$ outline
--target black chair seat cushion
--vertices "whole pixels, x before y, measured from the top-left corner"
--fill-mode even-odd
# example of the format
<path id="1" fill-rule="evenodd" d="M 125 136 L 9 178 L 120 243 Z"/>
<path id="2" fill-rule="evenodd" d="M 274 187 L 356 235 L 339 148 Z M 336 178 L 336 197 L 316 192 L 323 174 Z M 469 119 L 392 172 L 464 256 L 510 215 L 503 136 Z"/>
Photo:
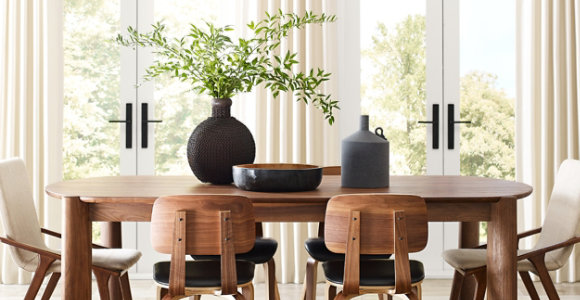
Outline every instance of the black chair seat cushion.
<path id="1" fill-rule="evenodd" d="M 220 260 L 199 260 L 197 261 L 186 261 L 186 270 L 185 287 L 217 287 L 221 286 L 221 279 Z M 239 285 L 247 283 L 253 280 L 254 275 L 255 263 L 248 261 L 238 260 L 236 261 L 237 283 Z M 153 271 L 153 278 L 158 284 L 169 285 L 170 263 L 169 261 L 163 261 L 155 264 Z"/>
<path id="2" fill-rule="evenodd" d="M 372 260 L 360 260 L 360 286 L 395 286 L 395 275 L 394 260 L 383 260 L 376 259 Z M 331 261 L 323 262 L 323 269 L 327 280 L 335 284 L 342 285 L 343 283 L 344 271 L 344 260 L 335 260 Z M 423 265 L 420 261 L 410 260 L 411 283 L 417 283 L 424 279 L 425 275 Z"/>
<path id="3" fill-rule="evenodd" d="M 277 249 L 278 243 L 274 239 L 261 238 L 256 238 L 254 246 L 249 252 L 238 254 L 235 256 L 237 260 L 243 260 L 250 261 L 256 264 L 261 264 L 265 263 L 271 259 L 274 255 Z M 221 256 L 217 255 L 190 255 L 195 260 L 219 260 Z"/>
<path id="4" fill-rule="evenodd" d="M 338 260 L 344 260 L 345 258 L 344 254 L 335 253 L 330 251 L 325 245 L 324 238 L 319 237 L 315 238 L 310 238 L 305 241 L 305 247 L 310 256 L 318 261 L 325 262 L 323 261 Z M 386 254 L 384 255 L 361 255 L 361 260 L 374 259 L 386 259 L 390 258 L 391 254 Z"/>

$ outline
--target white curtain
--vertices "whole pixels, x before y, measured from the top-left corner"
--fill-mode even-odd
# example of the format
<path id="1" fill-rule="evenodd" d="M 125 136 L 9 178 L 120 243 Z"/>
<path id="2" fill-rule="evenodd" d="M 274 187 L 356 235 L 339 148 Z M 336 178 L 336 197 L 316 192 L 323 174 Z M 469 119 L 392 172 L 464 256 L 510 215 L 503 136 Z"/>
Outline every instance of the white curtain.
<path id="1" fill-rule="evenodd" d="M 62 171 L 62 105 L 63 101 L 62 90 L 63 81 L 62 60 L 62 0 L 0 0 L 0 159 L 19 157 L 24 159 L 32 182 L 39 220 L 42 226 L 60 231 L 60 203 L 56 200 L 48 198 L 44 192 L 44 185 L 60 180 Z M 30 274 L 23 272 L 13 263 L 9 252 L 5 246 L 0 246 L 0 283 L 27 283 L 30 279 Z M 51 246 L 59 245 L 58 241 L 50 241 Z"/>
<path id="2" fill-rule="evenodd" d="M 579 87 L 580 25 L 576 20 L 580 15 L 579 1 L 569 0 L 537 0 L 533 1 L 517 0 L 517 93 L 516 118 L 517 180 L 531 184 L 534 189 L 532 196 L 520 203 L 518 209 L 519 231 L 541 226 L 557 172 L 562 161 L 568 158 L 579 159 L 580 142 L 579 127 L 580 104 L 578 98 Z M 577 248 L 571 255 L 568 265 L 556 272 L 555 280 L 573 282 L 580 278 L 580 252 Z M 528 241 L 526 247 L 531 247 L 535 241 Z"/>
<path id="3" fill-rule="evenodd" d="M 234 100 L 233 115 L 247 125 L 253 133 L 256 144 L 256 163 L 308 163 L 323 166 L 340 165 L 339 150 L 339 120 L 331 127 L 325 119 L 321 112 L 313 106 L 299 102 L 290 94 L 282 94 L 276 98 L 263 88 L 257 87 L 254 93 L 238 96 Z M 324 92 L 332 94 L 335 99 L 339 99 L 336 76 L 338 51 L 336 46 L 337 32 L 335 23 L 322 25 L 310 25 L 302 30 L 294 30 L 280 48 L 281 53 L 288 51 L 297 52 L 299 64 L 295 71 L 305 71 L 319 67 L 334 74 L 324 87 Z M 304 241 L 310 236 L 317 236 L 317 224 L 292 223 L 266 224 L 264 234 L 275 239 L 280 243 L 276 256 L 277 278 L 281 283 L 302 282 L 308 255 L 304 249 Z M 247 28 L 244 24 L 265 18 L 264 12 L 275 13 L 280 9 L 285 13 L 294 12 L 302 16 L 306 10 L 316 13 L 336 14 L 336 1 L 332 0 L 313 1 L 303 0 L 270 1 L 266 0 L 245 0 L 237 2 L 237 18 L 238 28 Z"/>

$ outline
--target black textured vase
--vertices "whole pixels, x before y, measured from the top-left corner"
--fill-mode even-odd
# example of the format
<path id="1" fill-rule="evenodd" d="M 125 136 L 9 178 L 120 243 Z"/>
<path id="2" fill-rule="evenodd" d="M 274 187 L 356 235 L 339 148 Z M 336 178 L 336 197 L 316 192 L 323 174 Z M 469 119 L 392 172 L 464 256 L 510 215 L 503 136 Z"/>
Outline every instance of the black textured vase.
<path id="1" fill-rule="evenodd" d="M 212 104 L 212 116 L 207 119 L 198 125 L 192 133 L 189 139 L 187 151 L 189 164 L 194 174 L 200 181 L 215 184 L 229 184 L 233 182 L 232 171 L 232 166 L 240 164 L 248 164 L 253 163 L 255 156 L 255 143 L 250 131 L 245 125 L 231 116 L 230 109 L 232 102 L 228 97 L 223 99 L 213 99 Z"/>

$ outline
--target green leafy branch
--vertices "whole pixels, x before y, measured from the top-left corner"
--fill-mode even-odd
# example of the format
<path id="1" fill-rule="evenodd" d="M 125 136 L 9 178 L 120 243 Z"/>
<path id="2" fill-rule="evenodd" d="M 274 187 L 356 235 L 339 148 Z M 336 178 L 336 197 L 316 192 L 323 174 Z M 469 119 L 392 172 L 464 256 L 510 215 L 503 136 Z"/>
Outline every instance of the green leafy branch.
<path id="1" fill-rule="evenodd" d="M 281 10 L 274 14 L 266 14 L 266 18 L 256 23 L 252 22 L 247 25 L 253 32 L 253 37 L 248 39 L 239 38 L 235 43 L 226 33 L 233 30 L 232 26 L 217 27 L 207 21 L 205 30 L 191 23 L 188 34 L 180 38 L 166 38 L 165 25 L 158 23 L 153 26 L 153 31 L 146 33 L 140 33 L 132 27 L 128 27 L 128 36 L 118 35 L 115 40 L 119 45 L 137 47 L 151 47 L 156 55 L 154 62 L 146 71 L 145 79 L 149 80 L 167 72 L 171 77 L 190 82 L 194 91 L 208 94 L 215 98 L 230 98 L 237 94 L 248 92 L 261 83 L 276 97 L 282 92 L 292 92 L 299 102 L 312 103 L 321 110 L 330 124 L 334 122 L 333 109 L 339 109 L 338 102 L 320 90 L 322 83 L 329 80 L 331 74 L 321 69 L 312 69 L 306 72 L 293 72 L 293 66 L 299 63 L 296 58 L 297 53 L 288 52 L 281 54 L 275 54 L 283 38 L 286 38 L 292 29 L 302 29 L 308 24 L 320 24 L 336 21 L 335 15 L 316 15 L 308 11 L 302 16 L 292 13 L 284 14 Z"/>

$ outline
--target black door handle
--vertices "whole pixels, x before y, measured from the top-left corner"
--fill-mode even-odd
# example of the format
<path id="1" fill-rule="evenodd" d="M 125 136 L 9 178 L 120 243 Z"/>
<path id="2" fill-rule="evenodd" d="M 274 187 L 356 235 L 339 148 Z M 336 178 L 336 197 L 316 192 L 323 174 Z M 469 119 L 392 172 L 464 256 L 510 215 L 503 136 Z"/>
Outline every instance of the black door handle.
<path id="1" fill-rule="evenodd" d="M 125 123 L 126 128 L 125 126 L 126 148 L 131 150 L 132 146 L 132 103 L 126 103 L 126 113 L 125 111 L 126 116 L 125 120 L 109 120 L 110 123 Z"/>
<path id="2" fill-rule="evenodd" d="M 148 123 L 160 123 L 163 121 L 161 120 L 149 120 L 148 117 L 148 103 L 142 103 L 141 106 L 142 117 L 141 118 L 141 134 L 142 132 L 141 144 L 142 148 L 148 148 Z"/>
<path id="3" fill-rule="evenodd" d="M 454 104 L 448 104 L 448 149 L 454 149 L 454 130 L 455 124 L 471 124 L 471 121 L 455 121 L 454 116 Z"/>
<path id="4" fill-rule="evenodd" d="M 433 137 L 432 145 L 433 149 L 438 149 L 439 147 L 439 104 L 433 104 L 432 119 L 432 121 L 420 121 L 417 123 L 426 124 L 432 124 L 432 139 Z"/>

